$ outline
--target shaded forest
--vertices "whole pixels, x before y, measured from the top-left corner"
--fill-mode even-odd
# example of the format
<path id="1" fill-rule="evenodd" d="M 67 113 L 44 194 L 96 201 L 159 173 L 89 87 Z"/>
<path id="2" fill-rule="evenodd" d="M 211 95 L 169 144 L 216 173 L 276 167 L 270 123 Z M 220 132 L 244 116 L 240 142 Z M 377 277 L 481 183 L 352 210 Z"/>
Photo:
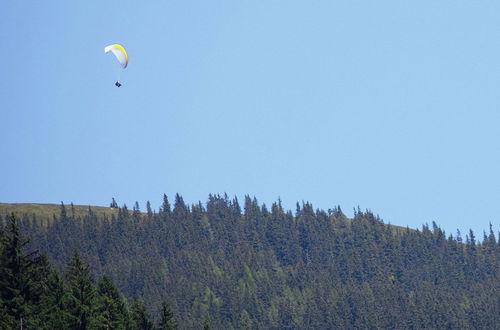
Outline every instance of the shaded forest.
<path id="1" fill-rule="evenodd" d="M 88 329 L 157 330 L 177 329 L 177 325 L 172 311 L 166 301 L 162 302 L 158 317 L 157 327 L 146 310 L 143 302 L 136 298 L 128 302 L 106 275 L 96 282 L 88 264 L 84 262 L 76 250 L 69 260 L 63 273 L 53 269 L 46 256 L 38 250 L 26 251 L 29 240 L 20 233 L 19 223 L 15 215 L 10 215 L 7 224 L 0 228 L 0 329 L 39 329 L 43 330 L 66 329 L 84 330 Z M 209 326 L 206 322 L 204 330 Z"/>
<path id="2" fill-rule="evenodd" d="M 310 203 L 297 204 L 295 212 L 284 210 L 279 200 L 268 207 L 247 196 L 242 203 L 226 196 L 210 195 L 206 204 L 187 205 L 177 194 L 171 205 L 166 195 L 158 212 L 154 212 L 149 202 L 142 213 L 137 202 L 131 210 L 124 205 L 111 215 L 93 213 L 92 208 L 83 216 L 72 211 L 72 206 L 61 205 L 59 214 L 49 223 L 37 219 L 36 215 L 23 215 L 20 224 L 22 232 L 32 238 L 28 248 L 44 251 L 56 269 L 63 271 L 76 250 L 99 278 L 104 275 L 119 288 L 128 299 L 139 298 L 149 311 L 158 311 L 164 301 L 168 301 L 180 328 L 197 329 L 204 321 L 218 329 L 302 329 L 395 328 L 399 329 L 430 328 L 496 328 L 500 323 L 500 240 L 491 227 L 478 240 L 473 232 L 447 234 L 434 223 L 417 230 L 388 225 L 369 211 L 356 210 L 353 218 L 346 218 L 339 206 L 326 211 L 314 209 Z M 5 217 L 0 219 L 4 225 L 9 221 Z"/>

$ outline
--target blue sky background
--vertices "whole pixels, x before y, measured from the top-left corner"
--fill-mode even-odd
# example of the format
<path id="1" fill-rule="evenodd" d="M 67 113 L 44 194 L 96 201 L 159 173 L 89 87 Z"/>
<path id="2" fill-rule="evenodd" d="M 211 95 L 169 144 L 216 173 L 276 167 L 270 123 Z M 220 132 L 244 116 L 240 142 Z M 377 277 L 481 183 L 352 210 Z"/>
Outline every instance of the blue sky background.
<path id="1" fill-rule="evenodd" d="M 209 193 L 225 193 L 242 198 L 247 193 L 268 204 L 281 197 L 286 208 L 294 209 L 296 201 L 308 200 L 323 210 L 339 204 L 351 216 L 353 207 L 369 208 L 388 222 L 413 228 L 434 220 L 449 233 L 472 228 L 480 238 L 490 221 L 498 231 L 500 214 L 500 3 L 496 1 L 267 1 L 0 1 L 0 201 L 108 205 L 112 197 L 130 206 L 137 200 L 143 208 L 148 199 L 156 209 L 164 193 L 172 197 L 177 191 L 190 203 L 206 200 Z M 123 87 L 115 88 L 117 65 L 111 55 L 103 55 L 104 46 L 118 42 L 127 48 L 131 62 L 122 75 Z"/>

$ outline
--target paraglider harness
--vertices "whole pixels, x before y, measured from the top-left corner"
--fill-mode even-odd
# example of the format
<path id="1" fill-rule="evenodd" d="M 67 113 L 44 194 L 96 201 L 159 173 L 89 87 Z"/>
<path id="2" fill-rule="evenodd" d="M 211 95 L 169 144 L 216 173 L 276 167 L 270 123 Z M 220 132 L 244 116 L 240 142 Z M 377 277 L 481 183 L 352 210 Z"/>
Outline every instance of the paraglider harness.
<path id="1" fill-rule="evenodd" d="M 122 84 L 117 81 L 115 84 L 117 87 L 120 87 Z"/>

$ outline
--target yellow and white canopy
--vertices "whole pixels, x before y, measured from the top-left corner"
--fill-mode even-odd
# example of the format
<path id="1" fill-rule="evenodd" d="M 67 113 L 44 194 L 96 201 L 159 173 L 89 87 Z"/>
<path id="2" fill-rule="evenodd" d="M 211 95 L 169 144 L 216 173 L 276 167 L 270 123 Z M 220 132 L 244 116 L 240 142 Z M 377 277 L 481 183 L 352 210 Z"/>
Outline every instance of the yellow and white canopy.
<path id="1" fill-rule="evenodd" d="M 126 51 L 124 47 L 118 44 L 113 44 L 106 47 L 105 46 L 104 53 L 108 54 L 106 53 L 112 52 L 115 56 L 122 67 L 123 69 L 127 67 L 128 63 L 128 56 Z"/>

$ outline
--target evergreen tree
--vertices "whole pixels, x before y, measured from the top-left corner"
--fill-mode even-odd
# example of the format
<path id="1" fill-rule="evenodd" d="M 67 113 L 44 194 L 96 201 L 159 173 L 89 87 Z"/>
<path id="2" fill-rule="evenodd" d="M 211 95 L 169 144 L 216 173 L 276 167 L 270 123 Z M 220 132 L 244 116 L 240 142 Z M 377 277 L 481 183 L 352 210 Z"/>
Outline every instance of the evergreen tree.
<path id="1" fill-rule="evenodd" d="M 13 315 L 10 314 L 7 306 L 5 306 L 5 304 L 0 298 L 0 329 L 15 329 L 19 327 L 18 324 L 19 324 L 16 320 Z"/>
<path id="2" fill-rule="evenodd" d="M 61 219 L 64 220 L 67 218 L 67 213 L 64 203 L 61 201 L 60 211 Z"/>
<path id="3" fill-rule="evenodd" d="M 3 303 L 3 307 L 0 312 L 8 315 L 7 319 L 14 320 L 17 327 L 21 325 L 28 327 L 33 324 L 33 319 L 34 315 L 33 306 L 39 299 L 38 295 L 35 289 L 36 284 L 36 276 L 40 261 L 38 251 L 33 251 L 25 255 L 24 250 L 29 241 L 21 236 L 19 227 L 16 216 L 13 213 L 9 218 L 9 223 L 7 227 L 6 233 L 1 236 L 3 242 L 0 257 L 0 299 Z"/>
<path id="4" fill-rule="evenodd" d="M 163 197 L 163 201 L 161 209 L 161 214 L 163 214 L 167 216 L 170 215 L 171 211 L 171 207 L 166 194 L 164 194 Z"/>
<path id="5" fill-rule="evenodd" d="M 75 251 L 74 255 L 68 263 L 66 274 L 66 278 L 69 285 L 69 296 L 68 309 L 71 316 L 70 325 L 71 329 L 83 330 L 90 329 L 93 324 L 94 324 L 96 315 L 96 291 L 89 267 L 81 258 L 79 254 Z"/>
<path id="6" fill-rule="evenodd" d="M 152 204 L 148 201 L 147 200 L 146 206 L 148 218 L 151 219 L 153 215 L 153 211 L 151 205 Z"/>
<path id="7" fill-rule="evenodd" d="M 3 286 L 1 279 L 0 282 L 0 329 L 10 329 L 16 327 L 16 321 L 14 317 L 8 313 L 9 311 L 2 298 Z M 3 256 L 4 246 L 6 242 L 6 238 L 3 230 L 4 222 L 3 217 L 0 216 L 0 256 Z M 3 263 L 1 258 L 0 260 L 0 274 L 5 274 L 7 270 L 3 269 L 5 266 Z"/>
<path id="8" fill-rule="evenodd" d="M 127 307 L 121 294 L 107 276 L 103 276 L 100 282 L 99 280 L 97 291 L 97 307 L 96 311 L 97 315 L 97 323 L 99 329 L 125 329 L 129 321 L 129 317 Z"/>
<path id="9" fill-rule="evenodd" d="M 149 316 L 142 301 L 136 298 L 133 299 L 130 309 L 130 321 L 131 325 L 130 329 L 139 330 L 152 330 L 154 327 L 153 322 L 151 321 Z"/>
<path id="10" fill-rule="evenodd" d="M 133 212 L 132 215 L 135 221 L 137 222 L 140 218 L 141 213 L 140 210 L 139 203 L 136 201 L 133 208 Z"/>
<path id="11" fill-rule="evenodd" d="M 164 330 L 172 330 L 177 329 L 177 324 L 174 318 L 174 315 L 170 307 L 166 301 L 162 301 L 161 311 L 159 329 Z"/>
<path id="12" fill-rule="evenodd" d="M 58 272 L 51 268 L 46 258 L 43 259 L 47 262 L 47 266 L 46 270 L 41 272 L 45 278 L 42 283 L 42 293 L 40 299 L 40 303 L 37 323 L 35 328 L 40 329 L 66 329 L 69 327 L 71 316 L 68 310 L 69 295 L 66 287 Z"/>

